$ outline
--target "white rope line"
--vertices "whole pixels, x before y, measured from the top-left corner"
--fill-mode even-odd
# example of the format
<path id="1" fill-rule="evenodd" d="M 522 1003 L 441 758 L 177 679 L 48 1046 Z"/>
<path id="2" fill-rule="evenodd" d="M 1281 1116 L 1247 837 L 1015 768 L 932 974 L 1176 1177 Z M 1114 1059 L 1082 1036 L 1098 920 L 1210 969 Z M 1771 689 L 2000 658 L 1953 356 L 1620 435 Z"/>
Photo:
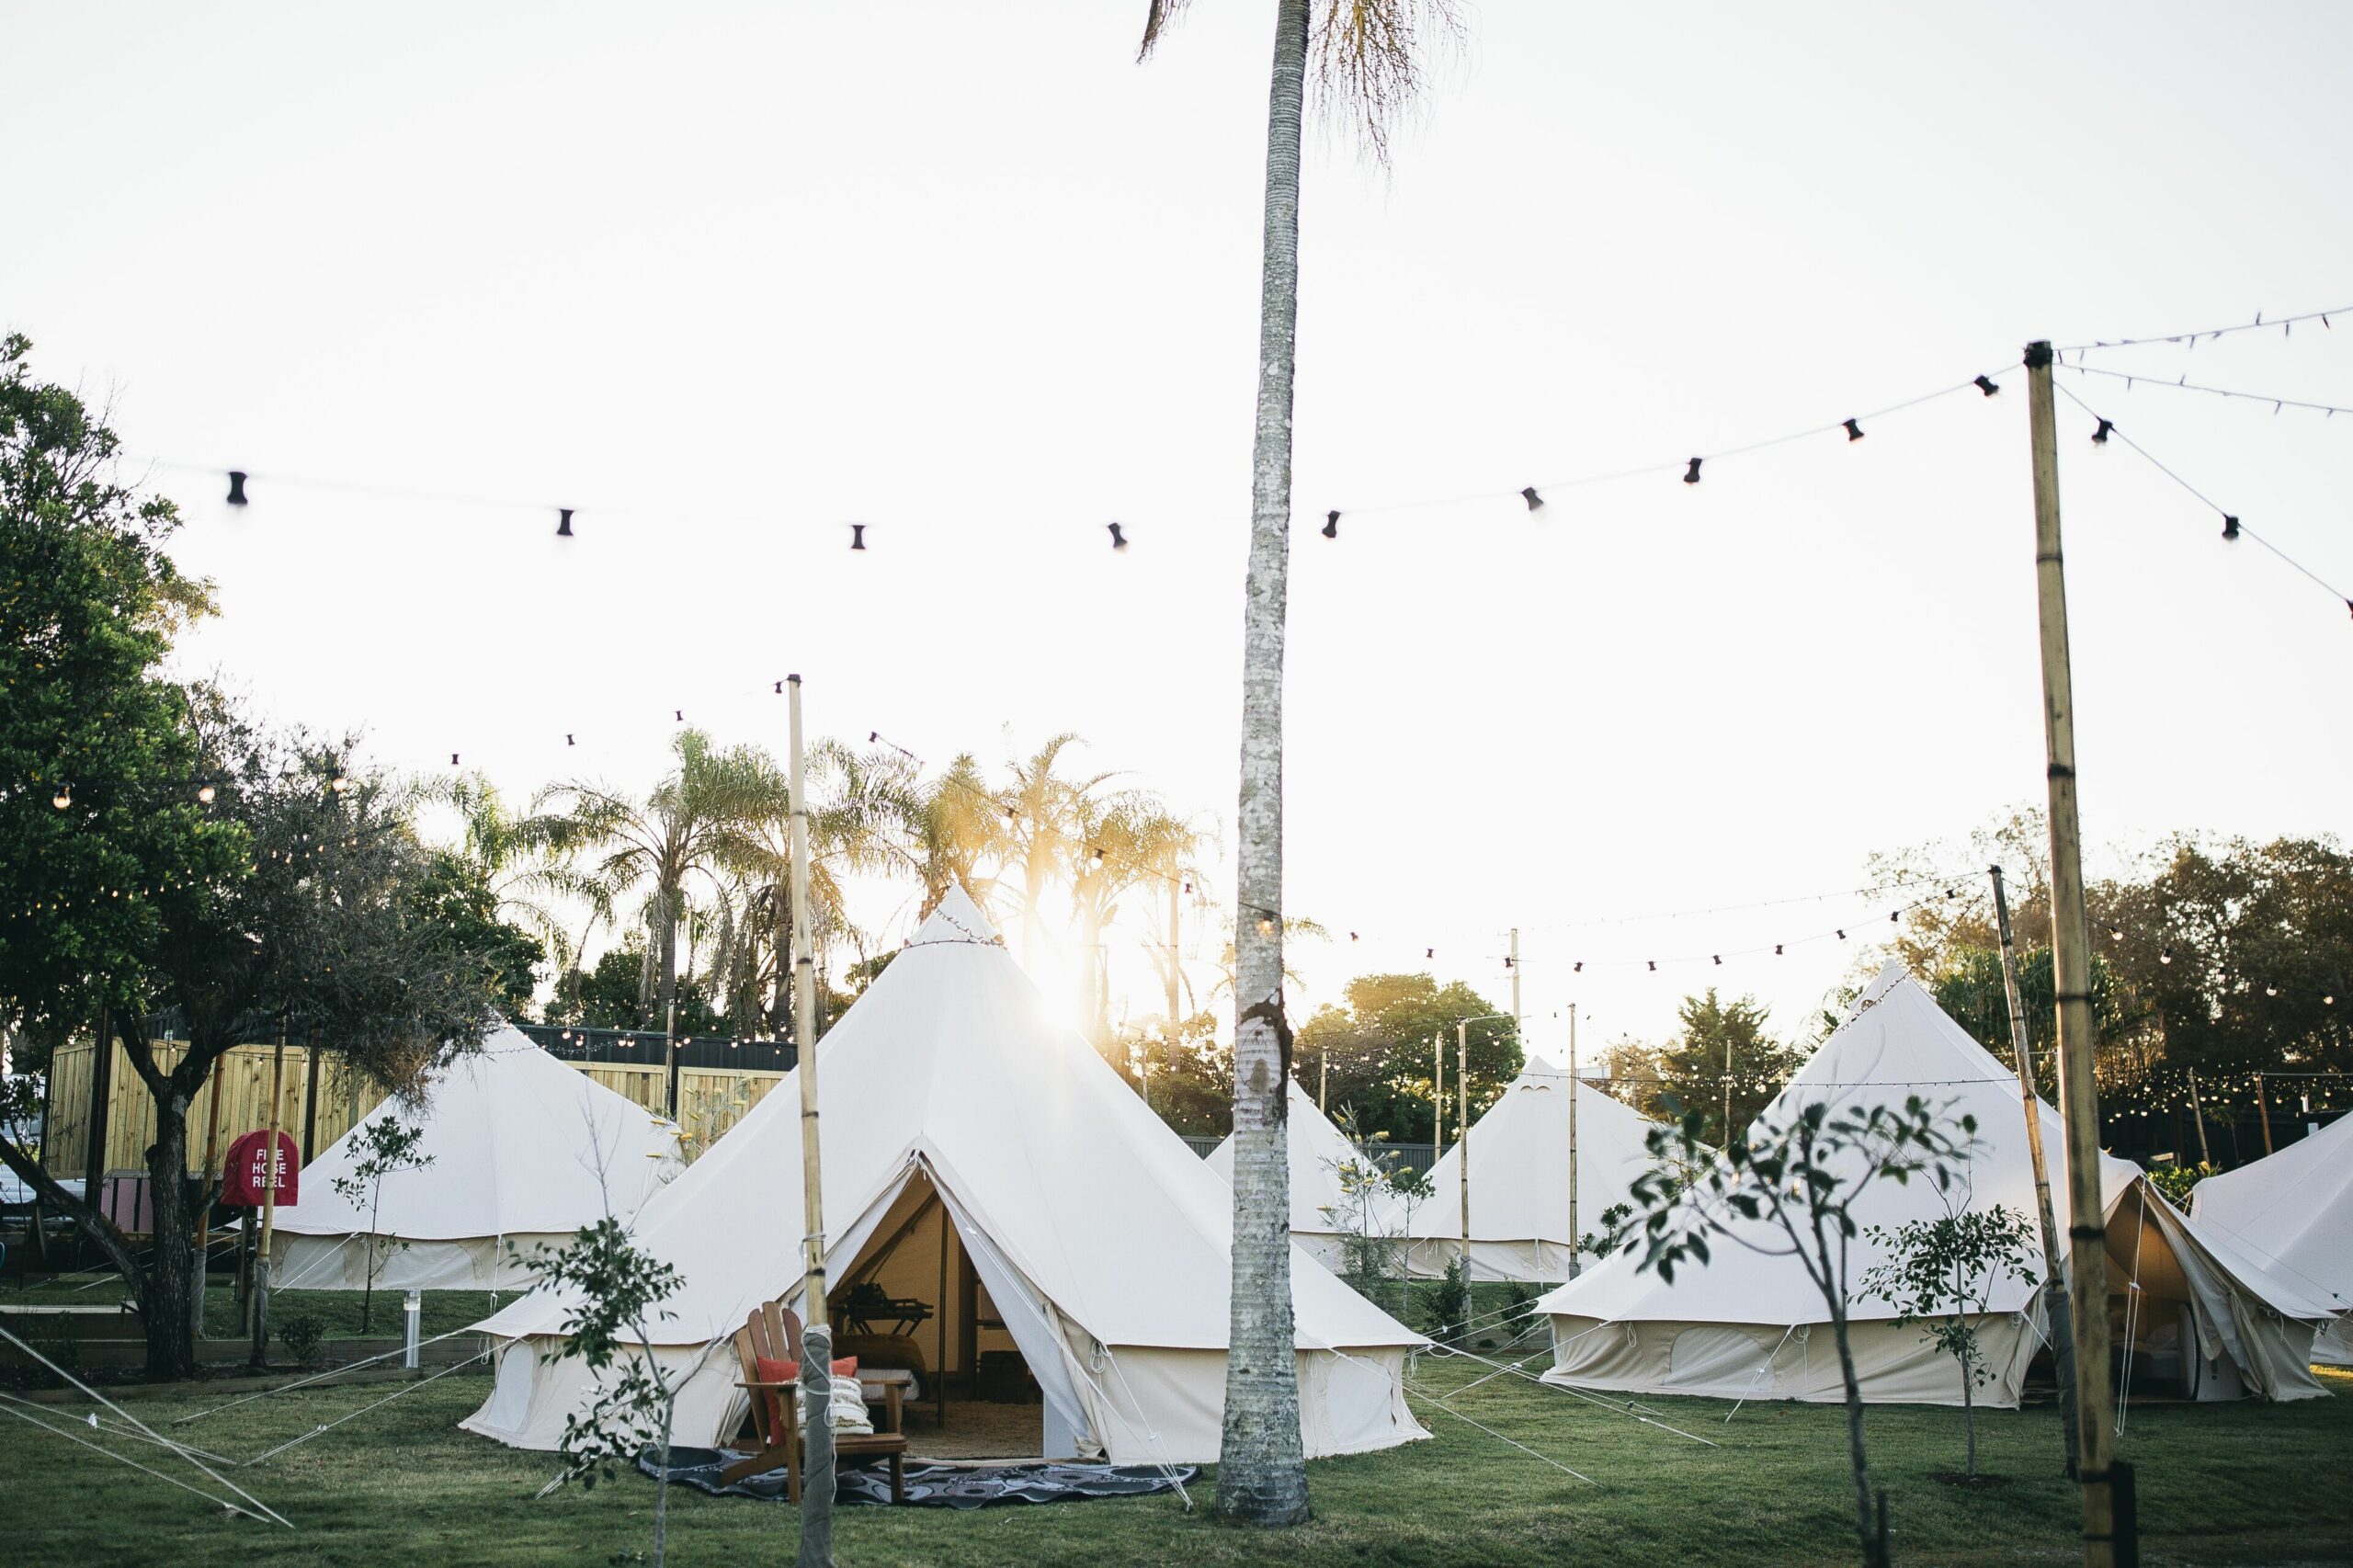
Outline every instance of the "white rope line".
<path id="1" fill-rule="evenodd" d="M 65 1370 L 6 1328 L 0 1326 L 0 1338 L 5 1338 L 88 1397 L 160 1443 L 165 1442 L 134 1416 Z M 210 1479 L 253 1505 L 269 1518 L 290 1528 L 295 1528 L 281 1516 L 199 1460 L 182 1452 L 189 1463 Z"/>
<path id="2" fill-rule="evenodd" d="M 94 1412 L 86 1416 L 87 1424 L 95 1429 L 159 1447 L 175 1453 L 190 1456 L 233 1469 L 238 1461 L 203 1449 L 139 1431 L 117 1422 L 100 1420 Z M 20 1406 L 28 1410 L 40 1411 L 49 1408 L 28 1399 L 0 1390 L 0 1403 Z"/>
<path id="3" fill-rule="evenodd" d="M 1589 1477 L 1521 1442 L 1504 1435 L 1453 1408 L 1436 1396 L 1421 1393 L 1408 1385 L 1404 1391 L 1408 1396 L 1449 1414 L 1489 1436 L 1588 1485 L 1599 1485 Z"/>
<path id="4" fill-rule="evenodd" d="M 1527 1372 L 1518 1366 L 1493 1361 L 1467 1351 L 1439 1347 L 1437 1354 L 1457 1356 L 1509 1371 L 1542 1387 L 1555 1390 L 1584 1400 L 1601 1408 L 1630 1416 L 1642 1424 L 1652 1426 L 1707 1447 L 1719 1448 L 1721 1444 L 1655 1419 L 1643 1412 L 1650 1408 L 1631 1400 L 1622 1403 L 1604 1398 L 1567 1383 L 1552 1381 Z"/>
<path id="5" fill-rule="evenodd" d="M 1142 1431 L 1121 1413 L 1111 1394 L 1074 1356 L 1064 1355 L 1065 1364 L 1075 1369 L 1103 1401 L 1106 1410 L 1132 1434 L 1142 1437 L 1155 1455 L 1151 1461 L 1175 1487 L 1188 1513 L 1195 1506 L 1174 1464 L 1168 1460 L 1166 1448 L 1129 1384 L 1111 1347 L 1096 1340 L 1105 1364 L 1108 1366 L 1125 1392 L 1138 1421 L 1143 1424 Z"/>
<path id="6" fill-rule="evenodd" d="M 254 1392 L 217 1406 L 178 1418 L 173 1422 L 174 1426 L 188 1424 L 270 1395 L 290 1392 L 363 1369 L 375 1363 L 406 1354 L 404 1346 L 324 1370 L 293 1381 Z M 474 1331 L 469 1326 L 421 1340 L 418 1349 Z"/>
<path id="7" fill-rule="evenodd" d="M 1796 1324 L 1792 1324 L 1785 1332 L 1782 1341 L 1779 1342 L 1774 1350 L 1752 1375 L 1745 1390 L 1724 1418 L 1727 1426 L 1753 1394 L 1757 1381 L 1773 1369 L 1773 1364 L 1796 1330 Z"/>
<path id="8" fill-rule="evenodd" d="M 2125 1335 L 2119 1403 L 2115 1419 L 2115 1431 L 2120 1437 L 2124 1432 L 2128 1414 L 2137 1325 L 2143 1289 L 2139 1281 L 2143 1246 L 2150 1225 L 2150 1218 L 2144 1210 L 2138 1217 L 2132 1270 L 2129 1278 L 2124 1327 Z M 2182 1347 L 2185 1353 L 2195 1353 L 2198 1347 L 2194 1344 Z"/>
<path id="9" fill-rule="evenodd" d="M 228 1512 L 267 1522 L 288 1523 L 273 1515 L 267 1518 L 125 1455 L 119 1454 L 83 1437 L 70 1428 L 53 1426 L 11 1405 L 0 1405 L 0 1410 L 40 1429 L 69 1440 L 199 1496 Z"/>
<path id="10" fill-rule="evenodd" d="M 241 1468 L 249 1468 L 262 1463 L 280 1453 L 307 1442 L 347 1422 L 426 1385 L 443 1377 L 470 1366 L 492 1354 L 492 1350 L 484 1349 L 463 1360 L 452 1364 L 335 1419 L 242 1462 Z"/>

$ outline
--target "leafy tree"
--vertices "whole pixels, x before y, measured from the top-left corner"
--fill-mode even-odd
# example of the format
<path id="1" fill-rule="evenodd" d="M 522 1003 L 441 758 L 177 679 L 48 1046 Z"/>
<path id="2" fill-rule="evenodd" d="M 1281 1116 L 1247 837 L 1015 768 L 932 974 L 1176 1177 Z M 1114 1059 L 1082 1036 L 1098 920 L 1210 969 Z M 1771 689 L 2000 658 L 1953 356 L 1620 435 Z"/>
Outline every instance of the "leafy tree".
<path id="1" fill-rule="evenodd" d="M 1352 1108 L 1343 1106 L 1334 1121 L 1355 1153 L 1348 1158 L 1326 1157 L 1323 1162 L 1339 1189 L 1340 1202 L 1324 1207 L 1321 1212 L 1341 1235 L 1343 1277 L 1360 1293 L 1376 1300 L 1377 1287 L 1394 1278 L 1398 1288 L 1398 1309 L 1404 1311 L 1408 1292 L 1406 1257 L 1413 1210 L 1431 1194 L 1426 1174 L 1402 1165 L 1398 1152 L 1386 1147 L 1386 1133 L 1363 1131 Z"/>
<path id="2" fill-rule="evenodd" d="M 435 1156 L 418 1152 L 426 1131 L 422 1126 L 409 1126 L 389 1116 L 367 1123 L 355 1138 L 354 1148 L 360 1157 L 348 1173 L 332 1178 L 331 1187 L 348 1202 L 368 1205 L 369 1220 L 360 1333 L 367 1334 L 371 1319 L 373 1282 L 382 1263 L 393 1253 L 407 1248 L 406 1241 L 381 1232 L 379 1224 L 382 1181 L 387 1175 L 429 1166 Z"/>
<path id="3" fill-rule="evenodd" d="M 1173 1131 L 1187 1136 L 1222 1137 L 1230 1131 L 1233 1053 L 1217 1040 L 1215 1016 L 1203 1010 L 1179 1021 L 1174 1029 L 1164 1027 L 1142 1045 L 1146 1100 Z"/>
<path id="4" fill-rule="evenodd" d="M 475 1044 L 491 1008 L 486 960 L 417 907 L 429 867 L 396 790 L 347 772 L 348 748 L 259 733 L 213 692 L 176 687 L 159 674 L 176 629 L 207 606 L 203 586 L 180 576 L 162 550 L 177 520 L 168 502 L 139 494 L 112 477 L 118 440 L 68 390 L 34 380 L 24 338 L 0 340 L 0 1005 L 42 1049 L 100 1017 L 153 1102 L 153 1140 L 146 1153 L 153 1244 L 141 1255 L 95 1205 L 67 1194 L 11 1132 L 0 1138 L 0 1160 L 121 1269 L 139 1302 L 151 1377 L 179 1378 L 193 1370 L 193 1219 L 206 1195 L 188 1176 L 187 1108 L 222 1055 L 251 1029 L 297 1017 L 386 1082 L 405 1083 L 437 1050 Z M 167 1006 L 177 1009 L 188 1045 L 167 1068 L 150 1049 L 142 1017 Z"/>
<path id="5" fill-rule="evenodd" d="M 1235 1159 L 1231 1333 L 1216 1508 L 1221 1517 L 1264 1526 L 1303 1523 L 1309 1513 L 1292 1341 L 1284 1115 L 1293 1045 L 1282 995 L 1281 687 L 1286 616 L 1293 387 L 1299 285 L 1298 225 L 1302 139 L 1311 53 L 1327 102 L 1353 119 L 1366 147 L 1385 154 L 1387 127 L 1417 90 L 1423 28 L 1451 30 L 1451 0 L 1277 0 L 1267 136 L 1258 389 L 1253 459 L 1252 525 L 1245 593 L 1238 860 L 1234 1127 Z M 1184 0 L 1150 0 L 1141 54 L 1148 55 Z"/>
<path id="6" fill-rule="evenodd" d="M 1328 1065 L 1330 1101 L 1353 1106 L 1364 1127 L 1401 1142 L 1428 1142 L 1434 1126 L 1432 1040 L 1440 1040 L 1445 1055 L 1449 1126 L 1456 1116 L 1457 1023 L 1467 1017 L 1472 1109 L 1474 1118 L 1495 1100 L 1525 1064 L 1525 1058 L 1513 1022 L 1491 1001 L 1460 980 L 1440 986 L 1430 974 L 1367 974 L 1349 983 L 1343 992 L 1345 1006 L 1322 1007 L 1300 1028 L 1294 1059 L 1304 1080 L 1314 1083 Z"/>
<path id="7" fill-rule="evenodd" d="M 420 881 L 412 892 L 413 915 L 421 926 L 439 933 L 446 955 L 454 960 L 461 956 L 481 966 L 483 983 L 503 1011 L 515 1019 L 528 1017 L 545 949 L 540 938 L 499 917 L 500 902 L 480 863 L 443 849 L 429 852 Z"/>
<path id="8" fill-rule="evenodd" d="M 549 1362 L 577 1357 L 597 1373 L 596 1396 L 587 1408 L 568 1413 L 557 1451 L 564 1468 L 540 1494 L 542 1497 L 574 1480 L 591 1491 L 600 1476 L 609 1483 L 650 1448 L 658 1453 L 652 1562 L 659 1568 L 666 1550 L 666 1506 L 675 1406 L 678 1392 L 701 1364 L 666 1369 L 651 1351 L 653 1324 L 676 1316 L 661 1305 L 685 1283 L 676 1267 L 632 1245 L 626 1226 L 609 1215 L 579 1230 L 563 1249 L 538 1248 L 526 1260 L 540 1286 L 562 1292 L 568 1304 L 558 1346 L 546 1356 Z"/>
<path id="9" fill-rule="evenodd" d="M 1709 1124 L 1703 1110 L 1687 1110 L 1678 1125 L 1654 1130 L 1647 1140 L 1654 1165 L 1632 1183 L 1631 1199 L 1643 1212 L 1640 1228 L 1622 1244 L 1640 1254 L 1639 1270 L 1655 1268 L 1669 1284 L 1677 1266 L 1711 1262 L 1711 1240 L 1723 1239 L 1763 1256 L 1794 1257 L 1828 1311 L 1844 1384 L 1858 1528 L 1865 1568 L 1883 1568 L 1875 1534 L 1861 1397 L 1849 1338 L 1850 1252 L 1859 1232 L 1851 1206 L 1872 1183 L 1922 1176 L 1948 1192 L 1962 1171 L 1976 1127 L 1973 1117 L 1961 1117 L 1958 1140 L 1919 1096 L 1911 1096 L 1902 1109 L 1807 1103 L 1735 1131 L 1720 1150 L 1710 1150 L 1702 1136 Z"/>
<path id="10" fill-rule="evenodd" d="M 1928 1342 L 1955 1358 L 1961 1369 L 1967 1436 L 1966 1476 L 1977 1477 L 1973 1391 L 1992 1377 L 1972 1321 L 1987 1312 L 1992 1293 L 2006 1278 L 2032 1285 L 2040 1240 L 2034 1221 L 2022 1212 L 2000 1205 L 1985 1210 L 1960 1209 L 1938 1219 L 1909 1221 L 1892 1231 L 1874 1225 L 1868 1233 L 1873 1242 L 1891 1250 L 1890 1260 L 1865 1272 L 1862 1288 L 1897 1307 L 1896 1324 L 1922 1323 Z"/>
<path id="11" fill-rule="evenodd" d="M 1802 1062 L 1802 1052 L 1773 1040 L 1765 1031 L 1767 1010 L 1748 996 L 1726 1004 L 1712 986 L 1703 994 L 1686 997 L 1679 1009 L 1680 1036 L 1656 1056 L 1657 1086 L 1650 1102 L 1638 1108 L 1661 1119 L 1671 1119 L 1693 1109 L 1706 1114 L 1719 1140 L 1753 1120 Z"/>

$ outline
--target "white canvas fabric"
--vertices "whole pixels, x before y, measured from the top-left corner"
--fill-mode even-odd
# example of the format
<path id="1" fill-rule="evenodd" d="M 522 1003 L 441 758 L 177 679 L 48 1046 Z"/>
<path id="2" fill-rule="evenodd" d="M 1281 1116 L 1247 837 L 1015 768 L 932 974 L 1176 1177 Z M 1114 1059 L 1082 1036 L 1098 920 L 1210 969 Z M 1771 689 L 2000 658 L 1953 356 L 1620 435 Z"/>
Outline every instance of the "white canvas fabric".
<path id="1" fill-rule="evenodd" d="M 1326 1267 L 1336 1270 L 1344 1267 L 1343 1239 L 1347 1204 L 1336 1172 L 1343 1165 L 1364 1158 L 1294 1080 L 1288 1092 L 1289 1164 L 1291 1233 L 1295 1243 Z M 1231 1135 L 1208 1155 L 1205 1163 L 1222 1181 L 1232 1184 L 1234 1145 Z"/>
<path id="2" fill-rule="evenodd" d="M 2353 1366 L 2353 1116 L 2347 1116 L 2251 1165 L 2202 1180 L 2192 1191 L 2191 1214 L 2204 1231 L 2219 1233 L 2273 1269 L 2325 1298 L 2337 1315 L 2314 1342 L 2313 1359 L 2332 1366 Z"/>
<path id="3" fill-rule="evenodd" d="M 1679 1267 L 1671 1284 L 1625 1253 L 1607 1259 L 1538 1303 L 1552 1318 L 1556 1358 L 1549 1381 L 1624 1391 L 1825 1400 L 1843 1399 L 1824 1304 L 1800 1266 L 1770 1222 L 1759 1220 L 1741 1233 L 1765 1254 L 1727 1237 L 1714 1241 L 1711 1263 Z M 2130 1162 L 2102 1155 L 2110 1291 L 2131 1308 L 2142 1388 L 2218 1399 L 2245 1392 L 2289 1400 L 2324 1392 L 2304 1362 L 2324 1304 L 2168 1205 Z M 1810 1102 L 1860 1108 L 1918 1096 L 1951 1118 L 1973 1114 L 1978 1125 L 1961 1190 L 1942 1196 L 1933 1183 L 1879 1180 L 1864 1188 L 1852 1211 L 1864 1234 L 1855 1242 L 1850 1278 L 1859 1293 L 1863 1274 L 1886 1255 L 1869 1230 L 1942 1216 L 1947 1199 L 1979 1210 L 2001 1204 L 2032 1218 L 2037 1207 L 2018 1079 L 1947 1016 L 1919 983 L 1891 964 L 1848 1018 L 1758 1119 L 1779 1123 Z M 1876 1403 L 1961 1403 L 1958 1363 L 1928 1348 L 1918 1326 L 1897 1327 L 1893 1304 L 1864 1293 L 1849 1308 L 1863 1397 Z M 1995 1376 L 1977 1396 L 1985 1404 L 2014 1406 L 2040 1331 L 2040 1267 L 2032 1279 L 2005 1279 L 1978 1323 Z M 2038 1101 L 2059 1224 L 2068 1224 L 2063 1131 L 2055 1108 Z"/>
<path id="4" fill-rule="evenodd" d="M 276 1284 L 306 1289 L 360 1289 L 367 1279 L 372 1224 L 368 1197 L 346 1198 L 333 1185 L 359 1161 L 357 1141 L 366 1128 L 388 1118 L 425 1129 L 418 1151 L 430 1164 L 385 1175 L 372 1221 L 378 1288 L 523 1290 L 530 1284 L 529 1271 L 508 1253 L 559 1243 L 608 1212 L 626 1221 L 679 1168 L 676 1129 L 547 1053 L 512 1027 L 501 1027 L 476 1051 L 437 1072 L 418 1107 L 389 1099 L 301 1172 L 301 1201 L 276 1210 L 272 1252 Z"/>
<path id="5" fill-rule="evenodd" d="M 1567 1279 L 1574 1242 L 1569 1222 L 1569 1097 L 1577 1095 L 1578 1225 L 1586 1234 L 1598 1233 L 1603 1210 L 1628 1199 L 1631 1184 L 1650 1164 L 1645 1140 L 1654 1123 L 1597 1086 L 1578 1083 L 1543 1059 L 1531 1057 L 1522 1073 L 1472 1125 L 1468 1140 L 1472 1278 L 1548 1282 Z M 1408 1221 L 1401 1208 L 1387 1216 L 1393 1233 L 1408 1234 L 1407 1267 L 1415 1277 L 1436 1278 L 1461 1255 L 1461 1184 L 1465 1142 L 1459 1142 L 1436 1163 L 1429 1175 L 1435 1196 L 1415 1206 Z"/>
<path id="6" fill-rule="evenodd" d="M 817 1047 L 828 1274 L 846 1280 L 915 1182 L 936 1191 L 996 1312 L 1080 1452 L 1122 1462 L 1199 1462 L 1216 1458 L 1228 1334 L 1230 1190 L 1051 1010 L 966 896 L 954 891 Z M 712 1447 L 731 1437 L 743 1411 L 730 1338 L 757 1304 L 779 1297 L 799 1309 L 802 1198 L 798 1076 L 781 1084 L 638 1216 L 636 1240 L 684 1276 L 650 1351 L 663 1364 L 692 1370 L 677 1404 L 676 1439 Z M 1404 1403 L 1403 1357 L 1422 1341 L 1295 1249 L 1291 1259 L 1303 1426 L 1311 1455 L 1385 1448 L 1425 1436 Z M 595 1397 L 592 1377 L 577 1359 L 557 1358 L 564 1301 L 540 1290 L 480 1325 L 502 1340 L 493 1395 L 463 1426 L 520 1448 L 553 1449 L 566 1415 Z"/>

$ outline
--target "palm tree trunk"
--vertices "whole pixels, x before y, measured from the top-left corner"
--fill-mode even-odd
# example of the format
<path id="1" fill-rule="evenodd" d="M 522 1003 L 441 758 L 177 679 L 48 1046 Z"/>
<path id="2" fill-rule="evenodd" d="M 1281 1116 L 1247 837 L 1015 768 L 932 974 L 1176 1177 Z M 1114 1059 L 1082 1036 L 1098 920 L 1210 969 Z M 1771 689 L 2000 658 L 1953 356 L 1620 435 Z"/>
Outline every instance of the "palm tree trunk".
<path id="1" fill-rule="evenodd" d="M 1309 1503 L 1300 1422 L 1290 1268 L 1286 1096 L 1292 1039 L 1283 1012 L 1281 933 L 1281 722 L 1298 270 L 1298 207 L 1309 0 L 1279 0 L 1272 72 L 1265 207 L 1260 371 L 1254 457 L 1252 529 L 1245 593 L 1243 735 L 1239 800 L 1233 1267 L 1229 1352 L 1216 1505 L 1221 1518 L 1240 1523 L 1289 1527 L 1307 1520 Z"/>

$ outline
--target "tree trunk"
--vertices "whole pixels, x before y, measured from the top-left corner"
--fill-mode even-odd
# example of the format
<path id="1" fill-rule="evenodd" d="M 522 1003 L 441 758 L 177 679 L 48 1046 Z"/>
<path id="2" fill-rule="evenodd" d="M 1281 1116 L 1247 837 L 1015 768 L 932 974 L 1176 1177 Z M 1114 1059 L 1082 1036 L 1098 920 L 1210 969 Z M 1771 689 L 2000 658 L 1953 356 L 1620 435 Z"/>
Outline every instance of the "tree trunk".
<path id="1" fill-rule="evenodd" d="M 1962 1365 L 1966 1443 L 1966 1458 L 1965 1471 L 1968 1477 L 1973 1480 L 1976 1474 L 1976 1449 L 1973 1405 L 1973 1368 L 1965 1358 Z"/>
<path id="2" fill-rule="evenodd" d="M 1858 1508 L 1859 1534 L 1865 1568 L 1888 1568 L 1880 1561 L 1863 1430 L 1863 1404 L 1851 1352 L 1848 1324 L 1844 1311 L 1834 1311 L 1832 1325 L 1841 1369 L 1847 1411 L 1851 1468 Z"/>
<path id="3" fill-rule="evenodd" d="M 667 1031 L 676 986 L 676 913 L 673 890 L 665 889 L 659 893 L 658 907 L 662 928 L 659 936 L 658 951 L 659 971 L 654 1015 Z"/>
<path id="4" fill-rule="evenodd" d="M 1245 595 L 1243 726 L 1239 805 L 1233 1114 L 1234 1176 L 1229 1357 L 1216 1501 L 1217 1515 L 1229 1522 L 1295 1526 L 1310 1517 L 1297 1385 L 1290 1264 L 1287 1094 L 1292 1037 L 1282 1009 L 1281 704 L 1286 614 L 1294 336 L 1297 310 L 1299 185 L 1309 0 L 1279 0 L 1274 45 L 1266 185 L 1259 388 L 1254 455 L 1252 528 Z"/>
<path id="5" fill-rule="evenodd" d="M 192 1096 L 176 1082 L 167 1082 L 165 1094 L 155 1096 L 156 1136 L 147 1153 L 152 1222 L 151 1247 L 147 1267 L 137 1286 L 147 1350 L 146 1376 L 152 1381 L 174 1381 L 191 1377 L 196 1368 L 193 1343 L 194 1220 L 187 1163 L 186 1115 Z"/>

